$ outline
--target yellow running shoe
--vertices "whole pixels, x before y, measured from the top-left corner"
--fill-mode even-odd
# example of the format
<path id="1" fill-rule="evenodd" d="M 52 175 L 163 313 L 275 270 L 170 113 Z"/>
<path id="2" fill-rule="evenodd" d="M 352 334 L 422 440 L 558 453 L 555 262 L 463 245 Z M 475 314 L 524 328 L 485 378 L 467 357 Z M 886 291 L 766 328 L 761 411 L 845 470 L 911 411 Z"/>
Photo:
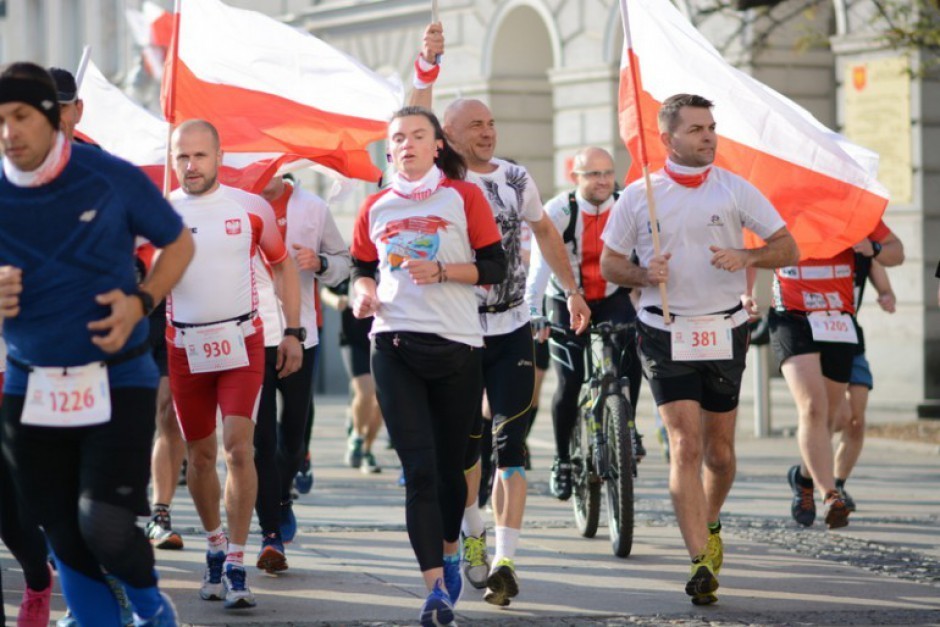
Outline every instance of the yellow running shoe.
<path id="1" fill-rule="evenodd" d="M 714 570 L 716 576 L 719 574 L 723 563 L 723 543 L 720 534 L 721 529 L 720 525 L 714 530 L 710 529 L 705 550 L 705 554 L 710 561 Z"/>
<path id="2" fill-rule="evenodd" d="M 707 553 L 693 561 L 691 568 L 691 576 L 685 588 L 686 594 L 690 596 L 693 605 L 710 605 L 718 601 L 715 592 L 719 586 L 714 567 Z"/>

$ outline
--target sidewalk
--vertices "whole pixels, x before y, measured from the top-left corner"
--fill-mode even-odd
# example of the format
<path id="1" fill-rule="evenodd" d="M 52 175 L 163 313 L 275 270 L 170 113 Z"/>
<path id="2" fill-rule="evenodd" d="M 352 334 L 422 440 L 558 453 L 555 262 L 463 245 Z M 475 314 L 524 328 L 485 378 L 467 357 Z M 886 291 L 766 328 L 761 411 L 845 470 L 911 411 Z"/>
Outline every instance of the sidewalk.
<path id="1" fill-rule="evenodd" d="M 689 566 L 667 494 L 667 468 L 656 441 L 648 400 L 640 405 L 640 423 L 650 455 L 641 465 L 637 493 L 637 521 L 633 554 L 623 561 L 612 556 L 603 526 L 594 540 L 580 538 L 573 524 L 571 506 L 548 497 L 547 481 L 553 447 L 547 398 L 529 443 L 533 456 L 526 524 L 517 558 L 522 594 L 507 610 L 484 604 L 481 593 L 467 586 L 457 609 L 460 625 L 717 624 L 940 624 L 940 455 L 917 447 L 899 448 L 870 441 L 849 487 L 860 508 L 847 529 L 828 533 L 822 526 L 800 530 L 790 519 L 786 469 L 797 460 L 797 444 L 791 436 L 757 440 L 750 436 L 750 409 L 742 406 L 738 444 L 738 476 L 723 517 L 726 557 L 718 606 L 696 609 L 682 592 Z M 343 466 L 345 398 L 318 398 L 313 450 L 316 479 L 314 490 L 294 506 L 301 528 L 296 542 L 288 547 L 289 572 L 271 577 L 251 568 L 249 582 L 258 599 L 257 609 L 233 613 L 197 598 L 206 547 L 186 489 L 179 491 L 173 511 L 174 525 L 185 534 L 184 552 L 157 551 L 162 587 L 172 596 L 185 625 L 414 625 L 424 592 L 404 529 L 403 490 L 397 486 L 397 458 L 379 440 L 376 451 L 384 472 L 368 476 Z M 6 616 L 15 616 L 23 580 L 8 552 L 2 551 Z M 65 609 L 58 592 L 52 602 L 56 619 Z M 253 557 L 258 549 L 258 535 L 254 532 L 248 547 Z"/>

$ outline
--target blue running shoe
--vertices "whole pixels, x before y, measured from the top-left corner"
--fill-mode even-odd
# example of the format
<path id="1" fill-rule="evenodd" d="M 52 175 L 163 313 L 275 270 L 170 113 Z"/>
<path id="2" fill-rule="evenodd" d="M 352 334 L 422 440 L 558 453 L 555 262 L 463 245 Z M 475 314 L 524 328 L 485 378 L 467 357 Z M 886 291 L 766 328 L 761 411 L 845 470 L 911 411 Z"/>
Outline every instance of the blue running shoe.
<path id="1" fill-rule="evenodd" d="M 222 578 L 224 590 L 224 607 L 227 609 L 242 609 L 255 607 L 256 603 L 254 595 L 247 586 L 247 575 L 244 567 L 227 564 L 225 568 L 225 572 Z"/>
<path id="2" fill-rule="evenodd" d="M 309 494 L 314 484 L 314 478 L 311 459 L 309 451 L 305 457 L 301 467 L 294 479 L 294 486 L 299 494 Z"/>
<path id="3" fill-rule="evenodd" d="M 160 608 L 154 616 L 148 619 L 142 619 L 134 614 L 133 623 L 134 627 L 177 627 L 178 624 L 175 607 L 169 597 L 166 593 L 161 592 L 162 603 Z"/>
<path id="4" fill-rule="evenodd" d="M 278 533 L 272 533 L 263 536 L 262 541 L 262 546 L 257 559 L 257 568 L 271 574 L 288 570 L 288 565 L 283 544 Z"/>
<path id="5" fill-rule="evenodd" d="M 222 551 L 216 552 L 206 552 L 206 569 L 204 574 L 203 583 L 200 590 L 200 597 L 204 600 L 222 600 L 224 597 L 224 593 L 222 581 L 223 569 L 226 557 L 226 553 Z"/>
<path id="6" fill-rule="evenodd" d="M 442 627 L 455 626 L 453 606 L 448 595 L 442 588 L 443 582 L 439 579 L 435 584 L 433 589 L 426 599 L 421 609 L 420 616 L 420 623 L 421 627 Z"/>
<path id="7" fill-rule="evenodd" d="M 444 556 L 444 564 L 443 566 L 445 587 L 452 604 L 455 607 L 461 597 L 463 585 L 463 578 L 461 570 L 461 561 L 459 553 L 452 556 Z"/>
<path id="8" fill-rule="evenodd" d="M 56 623 L 56 627 L 80 627 L 78 621 L 72 614 L 70 609 L 67 609 L 66 615 L 59 619 Z"/>
<path id="9" fill-rule="evenodd" d="M 292 501 L 289 500 L 281 504 L 280 521 L 280 538 L 283 544 L 290 544 L 295 538 L 297 531 L 297 520 L 292 508 Z"/>

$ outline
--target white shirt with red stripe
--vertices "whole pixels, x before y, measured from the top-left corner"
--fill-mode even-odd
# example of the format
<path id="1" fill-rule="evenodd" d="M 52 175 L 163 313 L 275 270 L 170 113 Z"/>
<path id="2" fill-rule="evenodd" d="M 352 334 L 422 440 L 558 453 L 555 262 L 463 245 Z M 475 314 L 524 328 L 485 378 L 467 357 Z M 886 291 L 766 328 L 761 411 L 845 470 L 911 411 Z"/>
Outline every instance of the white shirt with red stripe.
<path id="1" fill-rule="evenodd" d="M 583 198 L 579 193 L 574 193 L 578 209 L 578 215 L 574 228 L 574 240 L 565 244 L 569 262 L 584 292 L 585 300 L 596 301 L 608 297 L 619 287 L 605 281 L 600 272 L 600 255 L 604 244 L 601 236 L 605 228 L 615 201 L 613 195 L 598 207 Z M 551 295 L 563 294 L 555 282 L 549 282 L 552 272 L 536 242 L 533 246 L 526 288 L 526 299 L 530 306 L 541 308 L 542 299 L 547 287 Z M 562 235 L 568 229 L 571 218 L 569 192 L 564 192 L 547 201 L 545 212 Z"/>
<path id="2" fill-rule="evenodd" d="M 667 291 L 670 313 L 686 316 L 707 315 L 732 309 L 740 304 L 740 298 L 747 288 L 745 271 L 729 272 L 712 267 L 710 247 L 744 249 L 743 227 L 765 239 L 785 226 L 785 222 L 767 199 L 748 181 L 729 171 L 713 166 L 704 182 L 697 187 L 689 187 L 676 182 L 662 170 L 650 175 L 660 232 L 662 253 L 671 253 Z M 653 255 L 652 234 L 644 180 L 640 179 L 627 187 L 615 204 L 602 238 L 609 249 L 628 257 L 635 249 L 641 267 L 647 267 Z M 659 288 L 642 289 L 639 308 L 662 307 Z M 695 170 L 671 164 L 681 174 L 693 174 Z M 640 319 L 647 322 L 641 310 Z"/>
<path id="3" fill-rule="evenodd" d="M 378 261 L 377 292 L 379 306 L 372 328 L 372 334 L 390 331 L 405 331 L 433 333 L 453 341 L 478 347 L 483 345 L 483 331 L 477 309 L 477 298 L 471 285 L 450 282 L 416 285 L 401 264 L 408 259 L 420 259 L 453 263 L 473 263 L 474 251 L 500 241 L 500 235 L 493 220 L 492 213 L 479 189 L 469 183 L 444 178 L 433 192 L 421 200 L 406 198 L 389 188 L 368 198 L 362 207 L 356 221 L 351 254 L 358 260 L 368 262 Z"/>
<path id="4" fill-rule="evenodd" d="M 774 305 L 777 309 L 806 312 L 819 311 L 835 311 L 852 314 L 856 313 L 854 276 L 855 270 L 855 254 L 853 249 L 846 249 L 834 257 L 827 259 L 813 259 L 801 261 L 798 265 L 779 268 L 775 270 L 773 287 Z M 869 236 L 869 240 L 882 242 L 892 233 L 884 222 L 880 222 Z"/>
<path id="5" fill-rule="evenodd" d="M 539 193 L 534 180 L 524 167 L 499 159 L 490 161 L 496 168 L 493 172 L 485 174 L 467 171 L 466 180 L 474 184 L 482 190 L 502 235 L 502 243 L 508 262 L 506 279 L 499 285 L 478 288 L 477 292 L 480 306 L 511 306 L 508 310 L 498 313 L 481 314 L 485 335 L 500 335 L 509 333 L 530 322 L 529 309 L 525 301 L 525 292 L 527 269 L 522 256 L 523 240 L 523 226 L 524 221 L 535 222 L 543 218 L 544 213 Z"/>
<path id="6" fill-rule="evenodd" d="M 177 189 L 169 199 L 194 236 L 195 254 L 179 282 L 175 285 L 167 299 L 167 339 L 175 340 L 175 330 L 171 323 L 206 324 L 236 318 L 258 310 L 258 299 L 253 258 L 259 248 L 272 263 L 281 263 L 288 253 L 277 227 L 273 209 L 262 197 L 234 188 L 221 185 L 214 191 L 203 195 L 191 196 Z M 259 331 L 262 326 L 261 317 L 255 317 L 254 328 Z"/>

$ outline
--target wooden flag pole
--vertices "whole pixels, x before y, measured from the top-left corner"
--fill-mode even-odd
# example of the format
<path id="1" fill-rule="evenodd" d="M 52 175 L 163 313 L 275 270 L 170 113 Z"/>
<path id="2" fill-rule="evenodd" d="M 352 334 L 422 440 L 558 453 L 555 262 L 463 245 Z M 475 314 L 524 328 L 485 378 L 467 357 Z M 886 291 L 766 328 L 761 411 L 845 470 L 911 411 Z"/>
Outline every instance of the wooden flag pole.
<path id="1" fill-rule="evenodd" d="M 181 0 L 174 0 L 173 33 L 168 54 L 168 62 L 165 68 L 164 87 L 166 91 L 164 102 L 164 113 L 167 123 L 167 135 L 165 164 L 163 186 L 163 196 L 168 199 L 171 193 L 173 168 L 171 152 L 171 141 L 175 123 L 175 112 L 176 66 L 178 62 L 179 37 L 181 14 Z"/>
<path id="2" fill-rule="evenodd" d="M 623 19 L 624 35 L 629 57 L 629 64 L 633 94 L 637 117 L 640 157 L 645 184 L 654 254 L 657 256 L 661 255 L 660 235 L 655 202 L 651 185 L 649 169 L 649 162 L 646 145 L 641 106 L 639 82 L 640 75 L 636 55 L 633 54 L 633 48 L 628 16 L 627 0 L 620 0 Z M 663 319 L 667 325 L 671 323 L 667 294 L 667 287 L 665 283 L 659 283 L 659 289 L 662 303 Z"/>

